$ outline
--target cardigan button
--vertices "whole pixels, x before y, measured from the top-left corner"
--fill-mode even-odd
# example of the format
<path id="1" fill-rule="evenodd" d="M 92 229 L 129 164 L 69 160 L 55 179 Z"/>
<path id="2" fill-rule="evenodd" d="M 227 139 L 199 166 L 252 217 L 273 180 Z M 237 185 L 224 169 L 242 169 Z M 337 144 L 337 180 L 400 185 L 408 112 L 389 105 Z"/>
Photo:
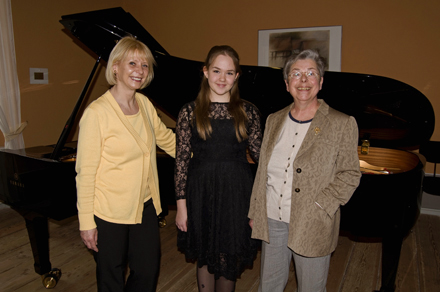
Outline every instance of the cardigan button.
<path id="1" fill-rule="evenodd" d="M 300 192 L 300 189 L 299 188 L 295 188 L 295 192 L 298 193 Z"/>
<path id="2" fill-rule="evenodd" d="M 302 171 L 299 167 L 296 171 L 297 173 L 301 173 Z"/>

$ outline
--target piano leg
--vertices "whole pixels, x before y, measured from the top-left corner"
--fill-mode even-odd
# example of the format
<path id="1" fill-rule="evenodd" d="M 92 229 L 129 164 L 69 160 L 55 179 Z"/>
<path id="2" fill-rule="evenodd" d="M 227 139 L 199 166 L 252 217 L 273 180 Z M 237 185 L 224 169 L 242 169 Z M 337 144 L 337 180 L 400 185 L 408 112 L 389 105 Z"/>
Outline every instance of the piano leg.
<path id="1" fill-rule="evenodd" d="M 53 270 L 49 258 L 49 241 L 48 218 L 29 211 L 18 209 L 14 209 L 24 217 L 34 259 L 34 269 L 42 278 L 42 283 L 45 288 L 54 288 L 61 277 L 61 270 L 54 268 Z"/>
<path id="2" fill-rule="evenodd" d="M 51 271 L 51 264 L 49 258 L 49 241 L 48 222 L 46 217 L 42 217 L 37 215 L 38 216 L 26 216 L 25 219 L 30 242 L 34 259 L 34 268 L 36 273 L 43 275 Z"/>
<path id="3" fill-rule="evenodd" d="M 400 234 L 391 234 L 384 237 L 382 243 L 382 269 L 381 288 L 379 292 L 395 292 L 395 284 L 399 262 L 403 238 Z"/>

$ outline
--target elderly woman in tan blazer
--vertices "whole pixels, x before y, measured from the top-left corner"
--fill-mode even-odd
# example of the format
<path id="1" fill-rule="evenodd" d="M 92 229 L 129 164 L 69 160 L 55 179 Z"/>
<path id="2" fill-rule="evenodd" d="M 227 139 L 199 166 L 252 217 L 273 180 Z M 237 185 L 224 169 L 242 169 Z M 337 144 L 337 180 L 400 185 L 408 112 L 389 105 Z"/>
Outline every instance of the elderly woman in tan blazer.
<path id="1" fill-rule="evenodd" d="M 261 262 L 261 275 L 259 291 L 284 291 L 288 278 L 290 261 L 293 255 L 299 292 L 325 292 L 331 253 L 335 250 L 338 238 L 340 219 L 340 206 L 346 204 L 360 182 L 359 160 L 357 152 L 358 134 L 357 124 L 354 118 L 333 109 L 316 96 L 322 87 L 325 64 L 319 54 L 311 50 L 306 50 L 289 58 L 284 67 L 284 77 L 287 90 L 293 97 L 293 104 L 269 116 L 266 123 L 259 163 L 252 194 L 249 214 L 250 224 L 253 229 L 252 237 L 263 240 Z"/>

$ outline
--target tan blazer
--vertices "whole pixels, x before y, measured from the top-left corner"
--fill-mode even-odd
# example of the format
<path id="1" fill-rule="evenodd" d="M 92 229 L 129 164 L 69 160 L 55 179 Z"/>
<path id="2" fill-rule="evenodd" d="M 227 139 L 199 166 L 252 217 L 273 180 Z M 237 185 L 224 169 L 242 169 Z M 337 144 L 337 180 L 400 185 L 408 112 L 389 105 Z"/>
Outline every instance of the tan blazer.
<path id="1" fill-rule="evenodd" d="M 359 160 L 357 151 L 358 137 L 358 129 L 355 119 L 331 108 L 322 100 L 318 100 L 320 104 L 293 164 L 294 170 L 291 197 L 291 208 L 288 243 L 288 247 L 298 254 L 309 257 L 318 257 L 327 255 L 334 251 L 336 247 L 339 233 L 340 217 L 340 206 L 346 204 L 359 184 L 361 174 L 359 168 Z M 273 151 L 283 125 L 293 104 L 268 117 L 263 139 L 258 168 L 253 188 L 250 205 L 249 218 L 254 220 L 252 237 L 269 242 L 266 197 L 267 167 Z M 322 208 L 315 204 L 316 201 Z"/>

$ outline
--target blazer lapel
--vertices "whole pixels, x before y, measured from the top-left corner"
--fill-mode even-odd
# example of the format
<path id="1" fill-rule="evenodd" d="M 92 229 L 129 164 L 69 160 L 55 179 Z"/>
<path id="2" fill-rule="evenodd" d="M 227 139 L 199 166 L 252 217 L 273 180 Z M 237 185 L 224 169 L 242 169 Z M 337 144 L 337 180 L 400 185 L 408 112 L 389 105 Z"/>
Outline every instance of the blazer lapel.
<path id="1" fill-rule="evenodd" d="M 270 126 L 273 129 L 270 129 L 269 133 L 267 150 L 265 151 L 268 156 L 267 159 L 268 162 L 275 146 L 279 136 L 282 128 L 287 118 L 288 113 L 290 110 L 292 105 L 291 105 L 278 112 L 273 116 L 273 120 Z"/>
<path id="2" fill-rule="evenodd" d="M 326 116 L 327 115 L 329 106 L 322 100 L 319 100 L 321 104 L 316 113 L 307 132 L 305 137 L 297 154 L 297 158 L 298 157 L 307 152 L 310 147 L 316 142 L 319 141 L 320 136 L 322 133 L 322 131 L 326 129 L 328 124 L 328 120 Z"/>

